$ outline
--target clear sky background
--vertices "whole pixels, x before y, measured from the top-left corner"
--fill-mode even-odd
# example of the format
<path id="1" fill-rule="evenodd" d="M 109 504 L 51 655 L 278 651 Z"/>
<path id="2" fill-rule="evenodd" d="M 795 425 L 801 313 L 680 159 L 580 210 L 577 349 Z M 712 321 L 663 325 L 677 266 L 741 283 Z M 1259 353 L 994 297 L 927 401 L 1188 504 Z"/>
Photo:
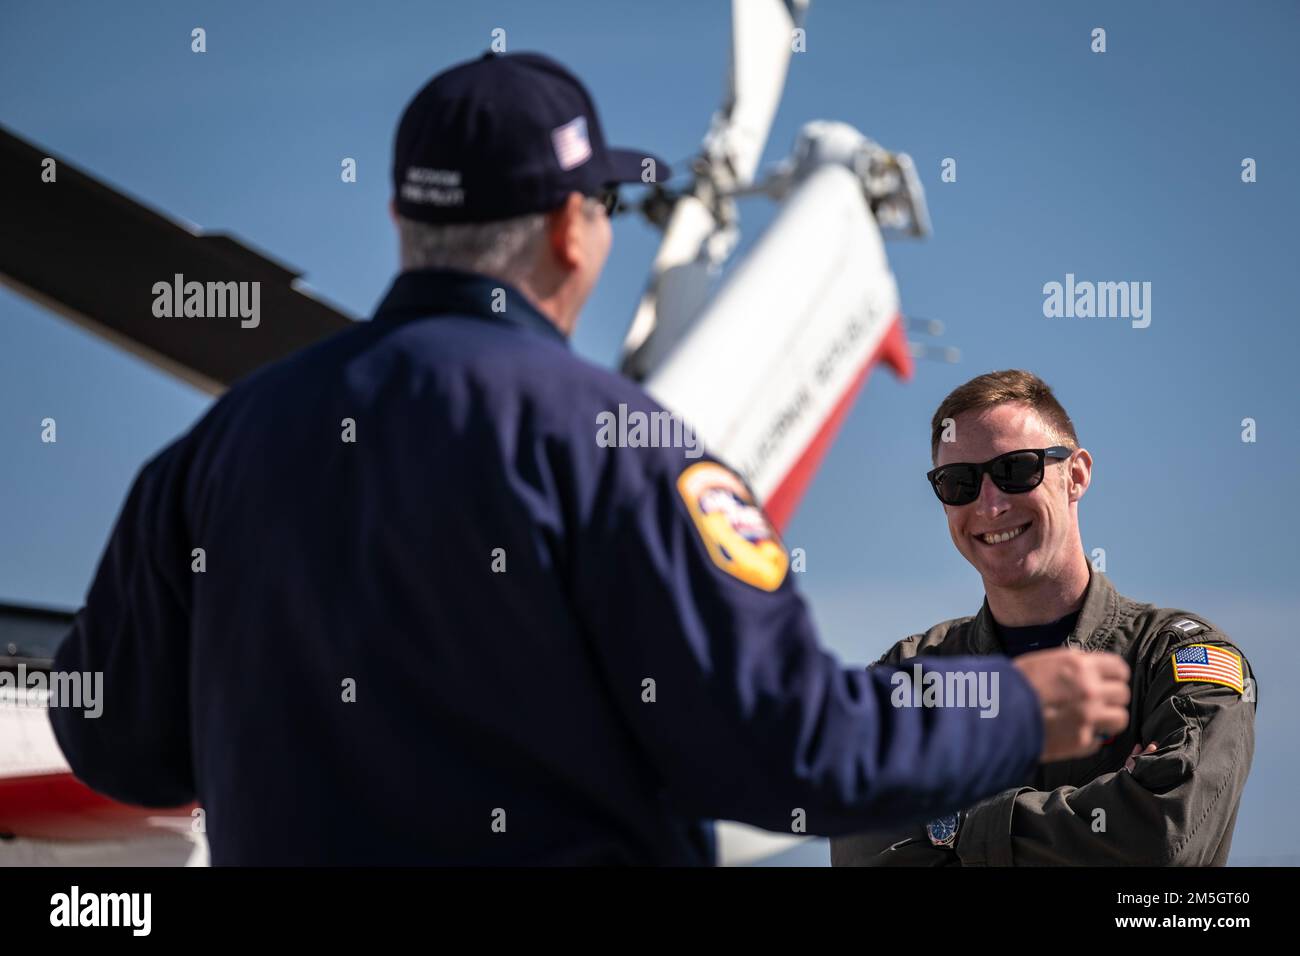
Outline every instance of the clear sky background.
<path id="1" fill-rule="evenodd" d="M 960 364 L 920 363 L 913 381 L 901 384 L 882 369 L 871 379 L 785 537 L 809 555 L 802 582 L 828 644 L 849 661 L 869 662 L 900 637 L 979 608 L 981 581 L 951 546 L 941 509 L 926 483 L 929 415 L 949 389 L 984 370 L 1022 366 L 1054 385 L 1095 459 L 1094 483 L 1080 509 L 1086 549 L 1105 548 L 1108 574 L 1125 595 L 1206 615 L 1240 643 L 1260 678 L 1257 748 L 1233 846 L 1233 863 L 1300 863 L 1293 793 L 1300 786 L 1297 513 L 1297 186 L 1300 7 L 1290 2 L 994 3 L 815 0 L 768 146 L 767 161 L 783 159 L 804 121 L 838 119 L 915 158 L 928 194 L 935 236 L 889 246 L 906 314 L 943 320 Z M 679 160 L 694 154 L 723 90 L 729 39 L 728 5 L 720 0 L 578 2 L 5 2 L 0 8 L 0 123 L 174 217 L 235 235 L 298 269 L 320 295 L 359 317 L 369 314 L 396 270 L 396 241 L 385 210 L 393 128 L 407 100 L 435 71 L 484 51 L 495 27 L 505 28 L 510 50 L 540 49 L 568 63 L 592 88 L 610 140 Z M 80 604 L 113 521 L 137 468 L 205 411 L 209 399 L 12 294 L 0 290 L 0 599 L 73 608 Z M 612 365 L 658 241 L 649 225 L 627 218 L 616 225 L 614 254 L 574 339 L 580 353 Z M 1044 319 L 1042 286 L 1073 272 L 1080 280 L 1152 282 L 1150 328 L 1110 319 Z M 748 243 L 772 215 L 765 199 L 741 206 Z M 785 855 L 787 862 L 825 862 L 824 843 Z M 58 444 L 39 442 L 41 418 L 58 420 Z M 208 53 L 190 53 L 190 29 L 207 28 Z M 358 160 L 359 182 L 340 182 L 342 157 Z M 1107 53 L 1090 52 L 1092 28 L 1107 29 Z M 1242 158 L 1258 161 L 1258 183 L 1240 181 Z M 957 159 L 957 183 L 939 181 L 944 157 Z M 1257 442 L 1241 441 L 1244 417 L 1257 421 Z"/>

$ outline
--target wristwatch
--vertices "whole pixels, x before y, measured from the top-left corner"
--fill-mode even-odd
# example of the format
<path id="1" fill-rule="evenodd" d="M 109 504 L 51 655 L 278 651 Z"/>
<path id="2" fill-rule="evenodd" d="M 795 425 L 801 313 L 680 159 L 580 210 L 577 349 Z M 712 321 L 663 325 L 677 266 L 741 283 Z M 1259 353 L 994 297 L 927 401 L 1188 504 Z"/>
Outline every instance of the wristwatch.
<path id="1" fill-rule="evenodd" d="M 926 831 L 932 845 L 936 847 L 955 849 L 958 833 L 960 828 L 962 813 L 958 811 L 933 820 L 926 825 Z"/>

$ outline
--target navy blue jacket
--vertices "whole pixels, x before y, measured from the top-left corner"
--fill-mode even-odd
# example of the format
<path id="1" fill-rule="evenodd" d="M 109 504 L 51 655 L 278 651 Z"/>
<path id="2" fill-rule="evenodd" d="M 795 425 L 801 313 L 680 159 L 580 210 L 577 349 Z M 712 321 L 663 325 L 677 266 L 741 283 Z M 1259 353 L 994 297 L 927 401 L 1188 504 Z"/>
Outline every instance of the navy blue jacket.
<path id="1" fill-rule="evenodd" d="M 802 819 L 809 834 L 835 835 L 931 817 L 1019 783 L 1033 772 L 1043 732 L 1033 690 L 1003 658 L 946 658 L 933 669 L 995 671 L 1000 679 L 1000 716 L 990 720 L 973 707 L 891 707 L 891 669 L 844 668 L 818 645 L 809 613 L 779 557 L 777 577 L 755 583 L 730 566 L 736 547 L 772 547 L 743 496 L 709 487 L 694 500 L 678 479 L 701 462 L 677 447 L 603 447 L 596 437 L 601 412 L 661 410 L 636 384 L 574 356 L 562 335 L 516 291 L 483 277 L 427 269 L 398 276 L 375 318 L 262 370 L 228 391 L 191 430 L 144 466 L 128 496 L 75 627 L 58 651 L 55 669 L 104 672 L 103 716 L 87 720 L 79 710 L 52 710 L 53 727 L 75 774 L 92 787 L 122 801 L 158 807 L 201 801 L 214 863 L 713 863 L 707 820 L 725 817 L 788 833 Z"/>

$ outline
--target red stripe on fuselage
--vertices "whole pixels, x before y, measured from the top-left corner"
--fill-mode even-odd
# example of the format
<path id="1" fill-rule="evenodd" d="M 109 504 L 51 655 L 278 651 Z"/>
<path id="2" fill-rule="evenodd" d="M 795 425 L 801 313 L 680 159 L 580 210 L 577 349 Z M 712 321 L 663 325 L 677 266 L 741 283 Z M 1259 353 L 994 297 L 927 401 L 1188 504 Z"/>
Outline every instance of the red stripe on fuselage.
<path id="1" fill-rule="evenodd" d="M 123 804 L 90 790 L 69 772 L 0 778 L 0 833 L 39 839 L 112 839 L 160 832 L 146 820 L 157 817 L 177 817 L 189 821 L 193 805 L 168 809 L 148 808 Z"/>
<path id="2" fill-rule="evenodd" d="M 873 353 L 860 370 L 852 383 L 839 399 L 805 450 L 764 504 L 764 509 L 777 530 L 781 531 L 789 520 L 825 456 L 856 397 L 874 366 L 881 360 L 886 361 L 903 380 L 911 379 L 913 364 L 904 330 L 902 316 L 897 314 Z"/>

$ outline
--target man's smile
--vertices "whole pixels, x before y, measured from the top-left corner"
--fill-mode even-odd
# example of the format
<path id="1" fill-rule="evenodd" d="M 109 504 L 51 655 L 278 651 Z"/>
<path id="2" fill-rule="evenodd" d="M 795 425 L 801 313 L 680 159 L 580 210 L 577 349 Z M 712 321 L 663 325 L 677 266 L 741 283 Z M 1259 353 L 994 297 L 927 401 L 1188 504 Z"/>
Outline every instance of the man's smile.
<path id="1" fill-rule="evenodd" d="M 1002 530 L 981 532 L 971 535 L 978 541 L 989 546 L 995 546 L 1011 540 L 1017 537 L 1031 526 L 1032 521 L 1021 525 Z"/>

